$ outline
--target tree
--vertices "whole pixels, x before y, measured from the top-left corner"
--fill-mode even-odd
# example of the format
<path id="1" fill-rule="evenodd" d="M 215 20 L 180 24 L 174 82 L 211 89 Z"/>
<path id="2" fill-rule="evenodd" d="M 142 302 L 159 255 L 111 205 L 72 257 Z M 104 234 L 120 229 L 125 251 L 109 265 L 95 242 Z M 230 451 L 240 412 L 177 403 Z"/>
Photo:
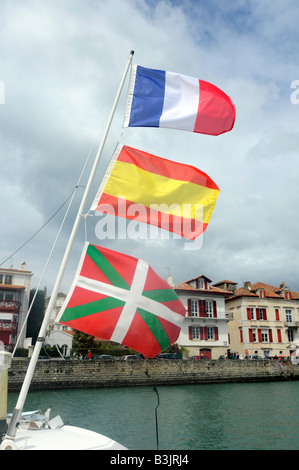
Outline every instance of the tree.
<path id="1" fill-rule="evenodd" d="M 35 345 L 42 322 L 44 317 L 45 309 L 45 296 L 43 290 L 38 290 L 31 309 L 27 323 L 26 337 L 32 337 L 32 344 Z M 34 296 L 37 289 L 31 289 L 30 294 L 29 305 L 31 305 Z"/>
<path id="2" fill-rule="evenodd" d="M 74 330 L 73 341 L 72 345 L 73 349 L 89 349 L 93 347 L 94 345 L 94 337 L 92 336 L 76 330 Z"/>

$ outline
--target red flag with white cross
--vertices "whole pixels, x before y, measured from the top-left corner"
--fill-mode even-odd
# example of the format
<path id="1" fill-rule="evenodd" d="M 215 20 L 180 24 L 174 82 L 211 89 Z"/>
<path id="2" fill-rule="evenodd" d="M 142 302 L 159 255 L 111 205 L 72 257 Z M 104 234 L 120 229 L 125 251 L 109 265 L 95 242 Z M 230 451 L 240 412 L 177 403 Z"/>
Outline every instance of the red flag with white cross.
<path id="1" fill-rule="evenodd" d="M 165 280 L 158 276 L 148 264 L 140 259 L 105 248 L 86 243 L 81 258 L 72 286 L 57 319 L 61 323 L 65 324 L 75 329 L 99 338 L 120 343 L 133 349 L 148 357 L 154 357 L 175 342 L 178 338 L 185 313 L 185 308 L 174 291 Z"/>

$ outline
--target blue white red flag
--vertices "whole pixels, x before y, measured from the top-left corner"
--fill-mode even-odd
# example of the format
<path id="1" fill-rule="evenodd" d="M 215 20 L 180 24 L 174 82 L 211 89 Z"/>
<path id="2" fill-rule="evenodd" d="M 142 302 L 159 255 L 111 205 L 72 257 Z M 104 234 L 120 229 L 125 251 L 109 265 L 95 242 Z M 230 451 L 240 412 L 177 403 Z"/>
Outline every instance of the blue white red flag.
<path id="1" fill-rule="evenodd" d="M 235 107 L 230 98 L 221 90 L 208 82 L 177 73 L 146 68 L 133 64 L 132 67 L 123 127 L 152 127 L 171 128 L 212 135 L 218 135 L 230 131 L 234 125 L 236 112 Z"/>

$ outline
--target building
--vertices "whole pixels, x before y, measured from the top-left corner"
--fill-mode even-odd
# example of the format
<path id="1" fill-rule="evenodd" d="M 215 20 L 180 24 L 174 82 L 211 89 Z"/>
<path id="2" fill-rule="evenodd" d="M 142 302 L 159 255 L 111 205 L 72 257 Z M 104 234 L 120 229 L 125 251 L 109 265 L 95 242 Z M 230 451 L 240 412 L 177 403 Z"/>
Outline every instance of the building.
<path id="1" fill-rule="evenodd" d="M 73 335 L 73 329 L 65 325 L 59 323 L 55 323 L 55 320 L 66 298 L 66 294 L 59 292 L 56 298 L 55 304 L 51 313 L 48 329 L 44 344 L 46 346 L 56 347 L 56 346 L 60 348 L 64 356 L 69 356 L 71 352 L 72 347 Z M 46 309 L 50 299 L 50 297 L 47 297 L 47 291 L 44 287 Z"/>
<path id="2" fill-rule="evenodd" d="M 0 268 L 0 340 L 8 351 L 12 352 L 16 344 L 17 339 L 21 332 L 22 327 L 26 319 L 30 294 L 30 289 L 32 272 L 25 269 L 27 264 L 23 263 L 20 269 L 6 268 Z M 25 343 L 26 327 L 24 327 L 21 336 L 18 341 L 18 348 L 26 347 Z"/>
<path id="3" fill-rule="evenodd" d="M 225 299 L 231 296 L 231 291 L 226 290 L 212 285 L 210 279 L 203 275 L 200 275 L 173 287 L 178 296 L 186 309 L 186 314 L 178 341 L 178 345 L 185 348 L 188 352 L 188 356 L 201 355 L 206 356 L 211 359 L 217 359 L 221 355 L 227 354 L 227 349 L 229 348 L 228 329 L 228 323 L 230 319 L 225 310 Z"/>
<path id="4" fill-rule="evenodd" d="M 299 345 L 299 293 L 290 290 L 285 283 L 281 283 L 279 287 L 274 286 L 261 282 L 253 284 L 246 282 L 242 288 L 237 289 L 237 284 L 229 281 L 222 281 L 214 285 L 220 288 L 231 290 L 232 294 L 229 298 L 226 298 L 226 312 L 234 318 L 228 325 L 230 344 L 231 350 L 243 355 L 257 355 L 263 358 L 270 357 L 289 356 L 294 353 Z"/>

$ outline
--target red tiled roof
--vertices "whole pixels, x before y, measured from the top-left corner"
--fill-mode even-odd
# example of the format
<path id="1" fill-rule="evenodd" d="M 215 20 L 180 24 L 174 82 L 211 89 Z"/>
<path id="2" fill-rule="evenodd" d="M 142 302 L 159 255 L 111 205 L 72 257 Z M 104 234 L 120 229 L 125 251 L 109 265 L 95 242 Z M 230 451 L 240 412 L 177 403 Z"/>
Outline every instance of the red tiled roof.
<path id="1" fill-rule="evenodd" d="M 174 286 L 173 288 L 174 290 L 187 291 L 193 291 L 199 293 L 203 293 L 208 294 L 206 293 L 216 294 L 231 295 L 231 292 L 226 290 L 215 287 L 210 285 L 208 289 L 201 288 L 201 289 L 191 286 L 188 282 L 192 281 L 194 279 L 190 279 L 192 280 L 185 281 Z"/>
<path id="2" fill-rule="evenodd" d="M 250 296 L 259 297 L 259 294 L 255 292 L 261 289 L 265 291 L 265 297 L 276 298 L 283 298 L 283 296 L 279 294 L 282 290 L 281 287 L 270 285 L 266 283 L 261 282 L 257 282 L 257 283 L 252 284 L 247 288 L 243 287 L 236 290 L 235 294 L 232 295 L 232 299 L 233 297 L 244 296 Z M 293 299 L 299 299 L 299 293 L 290 290 L 292 300 Z"/>
<path id="3" fill-rule="evenodd" d="M 215 286 L 223 284 L 227 283 L 225 284 L 230 284 L 237 285 L 237 282 L 227 280 L 224 280 L 217 282 L 213 284 Z"/>
<path id="4" fill-rule="evenodd" d="M 8 284 L 0 284 L 0 289 L 25 289 L 25 286 L 18 285 Z"/>

